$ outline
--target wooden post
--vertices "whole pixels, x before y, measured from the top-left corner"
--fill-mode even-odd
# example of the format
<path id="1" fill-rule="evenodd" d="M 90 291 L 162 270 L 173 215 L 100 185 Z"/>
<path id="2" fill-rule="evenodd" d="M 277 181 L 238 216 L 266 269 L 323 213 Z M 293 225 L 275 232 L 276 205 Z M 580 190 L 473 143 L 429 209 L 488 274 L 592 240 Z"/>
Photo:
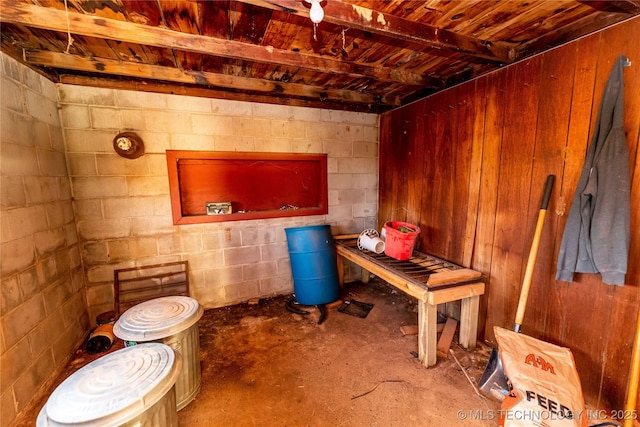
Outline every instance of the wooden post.
<path id="1" fill-rule="evenodd" d="M 361 268 L 361 279 L 362 283 L 367 284 L 369 283 L 370 279 L 370 272 L 364 268 Z"/>
<path id="2" fill-rule="evenodd" d="M 433 305 L 423 300 L 418 300 L 418 353 L 419 359 L 425 367 L 429 367 L 435 365 L 437 361 L 437 305 Z"/>
<path id="3" fill-rule="evenodd" d="M 475 349 L 477 338 L 477 325 L 480 296 L 472 296 L 472 297 L 461 299 L 460 329 L 459 336 L 459 343 L 465 348 L 470 350 Z"/>

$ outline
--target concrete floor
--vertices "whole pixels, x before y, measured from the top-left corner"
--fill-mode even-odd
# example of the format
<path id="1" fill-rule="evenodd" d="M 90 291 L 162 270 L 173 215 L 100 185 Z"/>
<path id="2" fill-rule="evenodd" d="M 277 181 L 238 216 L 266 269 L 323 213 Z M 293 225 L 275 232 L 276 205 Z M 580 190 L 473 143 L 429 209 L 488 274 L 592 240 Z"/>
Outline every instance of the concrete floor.
<path id="1" fill-rule="evenodd" d="M 244 304 L 206 311 L 200 322 L 201 389 L 195 400 L 177 414 L 180 426 L 476 426 L 496 426 L 499 403 L 479 397 L 451 355 L 439 359 L 435 367 L 427 369 L 417 360 L 417 339 L 415 335 L 402 335 L 400 326 L 417 324 L 417 305 L 414 299 L 398 292 L 378 278 L 365 285 L 359 282 L 345 285 L 341 299 L 353 299 L 375 305 L 365 318 L 350 316 L 330 307 L 323 323 L 318 326 L 319 311 L 313 307 L 308 307 L 309 315 L 294 314 L 286 309 L 285 304 L 289 297 L 266 299 L 255 305 Z M 467 351 L 457 346 L 457 334 L 452 347 L 460 363 L 474 382 L 478 381 L 487 363 L 490 349 L 482 345 L 474 351 Z M 94 358 L 79 350 L 58 382 Z M 33 426 L 38 412 L 47 399 L 44 395 L 33 410 L 24 416 L 18 426 Z"/>

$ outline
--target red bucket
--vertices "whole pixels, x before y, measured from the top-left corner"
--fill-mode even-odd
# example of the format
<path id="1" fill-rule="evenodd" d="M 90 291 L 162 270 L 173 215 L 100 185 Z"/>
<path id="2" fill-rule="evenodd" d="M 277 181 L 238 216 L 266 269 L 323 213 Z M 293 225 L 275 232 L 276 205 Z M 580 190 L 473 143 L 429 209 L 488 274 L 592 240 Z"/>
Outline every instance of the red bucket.
<path id="1" fill-rule="evenodd" d="M 395 221 L 389 221 L 384 224 L 385 234 L 386 232 L 385 249 L 385 254 L 388 256 L 398 260 L 406 260 L 410 258 L 412 254 L 417 236 L 420 232 L 420 228 L 416 225 L 410 223 Z"/>

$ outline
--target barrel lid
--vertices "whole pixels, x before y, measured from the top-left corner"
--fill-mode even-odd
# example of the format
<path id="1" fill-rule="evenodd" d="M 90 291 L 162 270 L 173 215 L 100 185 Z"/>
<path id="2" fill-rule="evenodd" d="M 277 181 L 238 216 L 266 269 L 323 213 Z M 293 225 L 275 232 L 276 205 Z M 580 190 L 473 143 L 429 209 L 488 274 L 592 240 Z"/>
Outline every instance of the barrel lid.
<path id="1" fill-rule="evenodd" d="M 330 228 L 330 224 L 320 224 L 316 225 L 312 225 L 299 227 L 293 227 L 285 228 L 285 232 L 287 233 L 296 232 L 313 231 L 313 230 Z"/>
<path id="2" fill-rule="evenodd" d="M 121 339 L 139 342 L 151 341 L 165 338 L 187 329 L 197 322 L 202 316 L 204 311 L 197 301 L 191 297 L 181 296 L 169 296 L 146 301 L 130 308 L 121 315 L 114 325 L 114 334 Z"/>
<path id="3" fill-rule="evenodd" d="M 38 425 L 55 426 L 117 426 L 141 414 L 158 401 L 173 387 L 179 374 L 181 361 L 172 348 L 162 343 L 148 343 L 121 349 L 97 359 L 77 371 L 60 384 L 49 397 L 38 418 Z"/>

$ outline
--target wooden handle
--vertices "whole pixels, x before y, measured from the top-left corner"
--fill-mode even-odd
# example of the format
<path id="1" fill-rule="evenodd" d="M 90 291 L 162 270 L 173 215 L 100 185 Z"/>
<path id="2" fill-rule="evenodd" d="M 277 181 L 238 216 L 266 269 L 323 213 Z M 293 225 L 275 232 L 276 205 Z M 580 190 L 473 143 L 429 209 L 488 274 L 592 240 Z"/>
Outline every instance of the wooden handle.
<path id="1" fill-rule="evenodd" d="M 540 209 L 543 210 L 547 210 L 550 197 L 554 183 L 555 179 L 555 175 L 549 175 L 545 184 L 545 188 L 542 200 Z"/>
<path id="2" fill-rule="evenodd" d="M 527 263 L 516 314 L 514 329 L 515 332 L 520 332 L 521 325 L 523 321 L 527 301 L 532 279 L 535 263 L 537 256 L 542 230 L 551 193 L 555 179 L 555 175 L 548 175 L 546 182 L 544 192 L 535 232 Z"/>
<path id="3" fill-rule="evenodd" d="M 640 377 L 640 311 L 639 311 L 637 320 L 636 333 L 632 355 L 629 383 L 624 414 L 625 414 L 624 427 L 632 427 L 634 422 L 633 419 L 633 415 L 636 414 L 636 406 L 638 398 L 638 389 Z"/>

